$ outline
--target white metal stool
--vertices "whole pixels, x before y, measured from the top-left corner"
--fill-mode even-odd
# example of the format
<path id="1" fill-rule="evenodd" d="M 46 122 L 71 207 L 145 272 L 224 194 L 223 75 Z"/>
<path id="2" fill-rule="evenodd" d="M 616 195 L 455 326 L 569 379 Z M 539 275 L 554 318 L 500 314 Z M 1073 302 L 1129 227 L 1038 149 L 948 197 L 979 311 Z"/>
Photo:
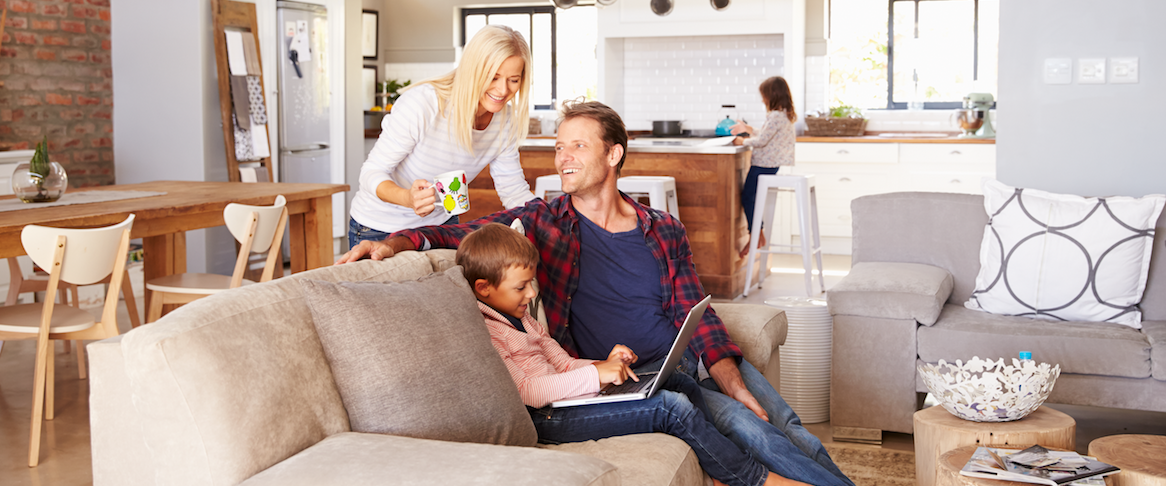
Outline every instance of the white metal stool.
<path id="1" fill-rule="evenodd" d="M 537 177 L 534 191 L 535 197 L 546 200 L 549 192 L 552 198 L 557 196 L 563 194 L 560 175 L 556 174 Z"/>
<path id="2" fill-rule="evenodd" d="M 765 277 L 770 254 L 802 254 L 805 271 L 805 284 L 808 297 L 814 295 L 812 290 L 813 256 L 816 260 L 821 291 L 825 292 L 816 196 L 815 175 L 776 175 L 761 175 L 758 180 L 753 223 L 750 234 L 749 252 L 746 265 L 747 272 L 744 295 L 748 295 L 752 285 L 753 267 L 758 253 L 764 254 L 757 284 L 759 289 Z M 779 190 L 793 190 L 796 202 L 800 232 L 800 245 L 780 244 L 771 243 L 771 228 Z M 757 248 L 763 221 L 772 223 L 764 229 L 767 243 L 765 250 Z M 774 251 L 774 247 L 788 249 Z"/>
<path id="3" fill-rule="evenodd" d="M 671 213 L 676 219 L 680 219 L 675 180 L 672 176 L 629 176 L 618 178 L 617 183 L 618 189 L 633 198 L 647 196 L 649 200 L 649 206 L 655 209 Z"/>

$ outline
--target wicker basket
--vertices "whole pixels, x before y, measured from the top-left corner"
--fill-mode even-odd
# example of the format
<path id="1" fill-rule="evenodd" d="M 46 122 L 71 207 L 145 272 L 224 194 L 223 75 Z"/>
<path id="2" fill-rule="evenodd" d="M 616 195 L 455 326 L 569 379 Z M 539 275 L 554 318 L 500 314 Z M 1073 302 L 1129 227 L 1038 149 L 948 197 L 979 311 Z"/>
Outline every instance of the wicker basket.
<path id="1" fill-rule="evenodd" d="M 807 131 L 806 136 L 833 137 L 862 136 L 864 132 L 866 119 L 860 118 L 817 117 L 806 117 Z"/>

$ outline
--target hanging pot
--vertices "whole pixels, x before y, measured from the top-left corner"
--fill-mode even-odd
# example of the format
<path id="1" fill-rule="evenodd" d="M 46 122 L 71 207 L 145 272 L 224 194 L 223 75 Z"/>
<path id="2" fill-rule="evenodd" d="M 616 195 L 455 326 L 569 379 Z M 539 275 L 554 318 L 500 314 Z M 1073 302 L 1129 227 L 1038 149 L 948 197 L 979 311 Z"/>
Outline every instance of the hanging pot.
<path id="1" fill-rule="evenodd" d="M 652 121 L 652 135 L 655 137 L 674 137 L 681 136 L 682 132 L 682 121 L 678 120 L 664 120 L 660 121 Z"/>

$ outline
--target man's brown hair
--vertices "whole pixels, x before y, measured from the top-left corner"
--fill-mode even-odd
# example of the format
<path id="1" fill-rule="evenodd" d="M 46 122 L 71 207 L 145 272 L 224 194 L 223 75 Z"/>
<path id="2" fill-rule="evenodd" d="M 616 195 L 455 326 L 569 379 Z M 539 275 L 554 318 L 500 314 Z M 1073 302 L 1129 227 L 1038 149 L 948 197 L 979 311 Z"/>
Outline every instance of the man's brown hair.
<path id="1" fill-rule="evenodd" d="M 477 280 L 484 279 L 491 286 L 499 286 L 507 269 L 513 266 L 528 268 L 536 267 L 539 262 L 538 250 L 527 238 L 511 228 L 499 223 L 489 223 L 472 232 L 461 241 L 455 255 L 455 262 L 462 267 L 464 275 L 472 287 Z"/>
<path id="2" fill-rule="evenodd" d="M 605 147 L 604 155 L 608 154 L 613 146 L 618 144 L 623 148 L 623 154 L 616 168 L 616 173 L 618 177 L 627 156 L 627 143 L 628 137 L 625 125 L 617 112 L 608 106 L 596 101 L 583 101 L 581 97 L 577 100 L 571 100 L 564 102 L 563 107 L 562 122 L 575 118 L 586 118 L 596 121 L 600 126 L 600 135 Z"/>
<path id="3" fill-rule="evenodd" d="M 759 88 L 760 93 L 768 105 L 767 111 L 784 111 L 790 122 L 797 121 L 797 116 L 788 84 L 784 78 L 779 76 L 773 76 L 763 81 Z"/>

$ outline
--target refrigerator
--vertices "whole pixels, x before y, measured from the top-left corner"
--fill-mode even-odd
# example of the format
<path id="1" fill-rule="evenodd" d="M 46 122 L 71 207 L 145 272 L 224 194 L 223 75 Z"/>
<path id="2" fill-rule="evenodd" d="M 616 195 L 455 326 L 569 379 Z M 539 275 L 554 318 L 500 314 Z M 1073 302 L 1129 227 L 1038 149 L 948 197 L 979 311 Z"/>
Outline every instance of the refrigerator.
<path id="1" fill-rule="evenodd" d="M 281 182 L 298 182 L 327 183 L 331 181 L 330 98 L 327 11 L 322 5 L 285 1 L 277 1 L 277 30 L 279 39 L 278 90 L 279 170 Z"/>

